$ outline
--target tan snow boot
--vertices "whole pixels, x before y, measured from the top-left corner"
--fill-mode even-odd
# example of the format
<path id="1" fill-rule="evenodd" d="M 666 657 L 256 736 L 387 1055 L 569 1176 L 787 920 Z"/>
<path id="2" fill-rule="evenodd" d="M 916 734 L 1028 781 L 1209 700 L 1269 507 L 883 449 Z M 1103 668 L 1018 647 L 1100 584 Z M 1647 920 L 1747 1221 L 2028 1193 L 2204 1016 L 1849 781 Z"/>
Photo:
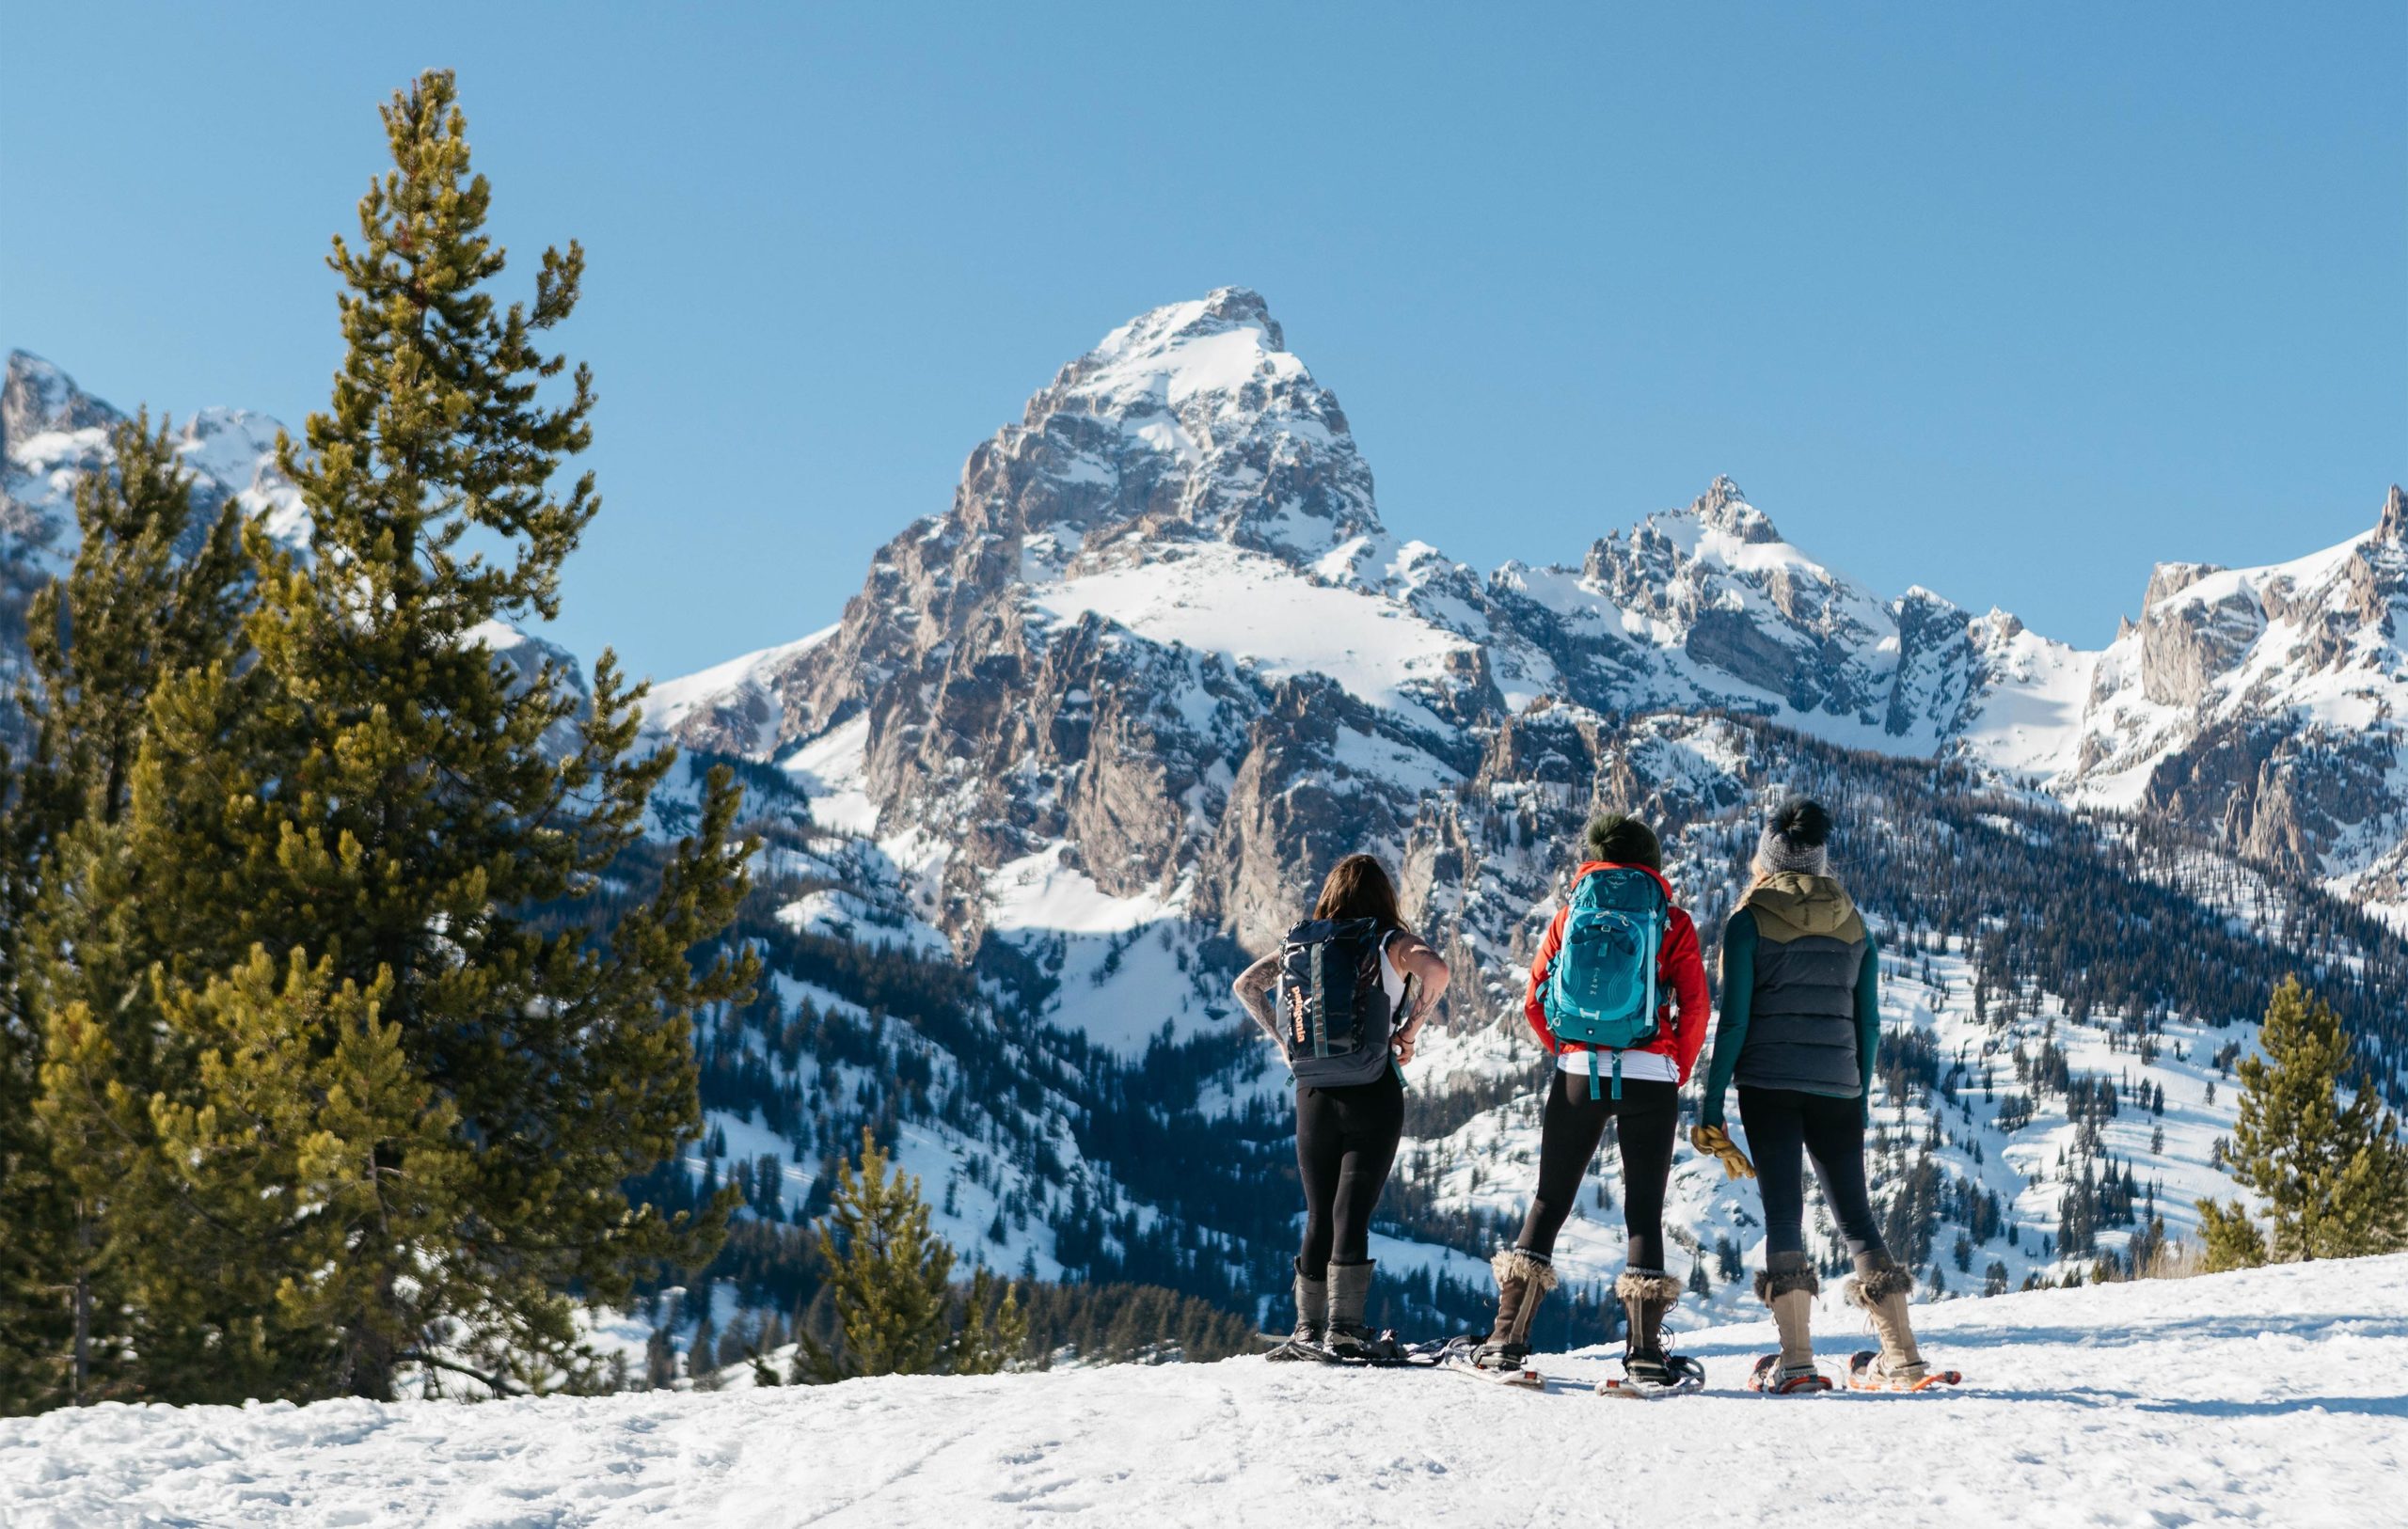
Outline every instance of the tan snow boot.
<path id="1" fill-rule="evenodd" d="M 1820 1288 L 1818 1276 L 1803 1253 L 1770 1254 L 1766 1269 L 1757 1274 L 1754 1287 L 1759 1297 L 1771 1310 L 1778 1332 L 1779 1353 L 1759 1361 L 1750 1388 L 1782 1395 L 1796 1391 L 1830 1389 L 1814 1362 L 1811 1328 L 1813 1302 Z"/>
<path id="2" fill-rule="evenodd" d="M 1884 1253 L 1859 1256 L 1856 1276 L 1849 1285 L 1848 1299 L 1866 1312 L 1880 1345 L 1879 1354 L 1867 1363 L 1851 1363 L 1851 1383 L 1883 1389 L 1911 1389 L 1921 1384 L 1930 1373 L 1919 1351 L 1908 1315 L 1913 1275 Z"/>
<path id="3" fill-rule="evenodd" d="M 1498 1285 L 1498 1307 L 1490 1337 L 1479 1349 L 1475 1361 L 1483 1368 L 1518 1368 L 1529 1353 L 1527 1333 L 1546 1292 L 1555 1288 L 1559 1279 L 1547 1256 L 1518 1248 L 1506 1248 L 1494 1254 L 1491 1267 Z"/>

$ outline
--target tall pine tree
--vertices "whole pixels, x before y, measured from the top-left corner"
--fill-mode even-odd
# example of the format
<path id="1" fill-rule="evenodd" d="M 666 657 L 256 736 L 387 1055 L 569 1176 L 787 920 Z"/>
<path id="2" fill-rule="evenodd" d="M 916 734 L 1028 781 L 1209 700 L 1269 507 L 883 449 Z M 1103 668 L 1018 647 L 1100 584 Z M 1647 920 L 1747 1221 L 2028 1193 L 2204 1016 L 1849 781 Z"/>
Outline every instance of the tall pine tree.
<path id="1" fill-rule="evenodd" d="M 84 1143 L 55 1141 L 38 1109 L 44 1012 L 88 996 L 119 1033 L 119 1058 L 141 1066 L 150 1029 L 139 979 L 120 967 L 104 993 L 80 991 L 96 969 L 67 961 L 90 933 L 57 892 L 61 878 L 103 854 L 125 817 L 150 698 L 167 676 L 231 654 L 248 579 L 233 506 L 199 522 L 166 425 L 152 433 L 146 413 L 112 431 L 110 463 L 76 484 L 77 550 L 69 571 L 30 601 L 26 637 L 32 675 L 16 701 L 31 736 L 26 760 L 0 804 L 0 1223 L 11 1228 L 0 1259 L 0 1406 L 31 1407 L 116 1395 L 126 1383 L 127 1315 L 108 1229 L 113 1182 L 105 1173 L 78 1176 L 71 1171 Z"/>
<path id="2" fill-rule="evenodd" d="M 2235 1179 L 2261 1198 L 2269 1215 L 2266 1241 L 2274 1261 L 2358 1256 L 2408 1247 L 2408 1144 L 2400 1142 L 2399 1120 L 2383 1106 L 2372 1080 L 2334 1011 L 2291 977 L 2273 994 L 2259 1035 L 2263 1056 L 2242 1059 L 2237 1068 L 2242 1088 L 2230 1159 Z M 2256 1231 L 2237 1206 L 2210 1208 L 2210 1260 L 2221 1265 L 2244 1264 Z"/>
<path id="3" fill-rule="evenodd" d="M 392 1395 L 404 1370 L 463 1372 L 496 1389 L 557 1384 L 583 1368 L 568 1296 L 619 1300 L 647 1260 L 704 1258 L 723 1206 L 690 1224 L 630 1207 L 621 1185 L 671 1154 L 701 1121 L 689 1016 L 747 987 L 752 961 L 724 953 L 693 964 L 724 933 L 746 886 L 733 781 L 713 772 L 689 835 L 662 856 L 642 843 L 645 806 L 673 760 L 636 751 L 642 695 L 603 654 L 588 697 L 552 662 L 523 675 L 495 655 L 511 624 L 558 614 L 560 569 L 598 507 L 590 473 L 556 495 L 555 473 L 590 442 L 591 376 L 536 345 L 577 304 L 583 252 L 546 250 L 530 304 L 495 304 L 505 255 L 483 231 L 490 189 L 474 172 L 450 73 L 428 72 L 383 111 L 393 165 L 360 202 L 358 242 L 334 242 L 346 354 L 329 409 L 278 452 L 309 513 L 306 556 L 247 533 L 261 585 L 245 633 L 255 658 L 182 675 L 152 699 L 122 838 L 149 917 L 173 922 L 182 938 L 151 969 L 163 1042 L 184 1064 L 150 1097 L 100 1096 L 110 1119 L 145 1122 L 119 1199 L 144 1249 L 140 1294 L 239 1381 L 187 1365 L 159 1389 L 191 1396 L 232 1385 L 291 1396 Z M 99 1009 L 75 1004 L 51 1018 L 62 1083 L 120 1067 Z M 599 933 L 593 894 L 649 864 L 658 890 Z"/>

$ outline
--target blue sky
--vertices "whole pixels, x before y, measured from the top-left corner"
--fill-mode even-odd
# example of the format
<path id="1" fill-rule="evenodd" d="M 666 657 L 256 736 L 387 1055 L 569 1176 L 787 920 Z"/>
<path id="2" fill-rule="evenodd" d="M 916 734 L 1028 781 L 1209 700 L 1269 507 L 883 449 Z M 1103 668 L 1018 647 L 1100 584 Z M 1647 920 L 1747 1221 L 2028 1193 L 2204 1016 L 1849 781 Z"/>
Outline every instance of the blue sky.
<path id="1" fill-rule="evenodd" d="M 424 65 L 456 68 L 501 236 L 523 260 L 574 234 L 589 248 L 588 299 L 563 339 L 597 370 L 603 517 L 571 569 L 561 638 L 667 677 L 833 621 L 878 544 L 946 501 L 963 457 L 1069 359 L 1133 312 L 1228 283 L 1263 291 L 1297 351 L 1347 406 L 1391 527 L 1470 562 L 1575 560 L 1592 538 L 1733 474 L 1793 541 L 1891 594 L 1914 582 L 2079 642 L 2103 641 L 2159 559 L 2271 561 L 2353 535 L 2408 468 L 2408 6 L 1151 7 L 43 6 L 14 0 L 0 110 L 0 345 L 34 349 L 123 407 L 245 403 L 297 423 L 323 398 L 340 350 L 324 249 L 382 159 L 375 103 Z"/>

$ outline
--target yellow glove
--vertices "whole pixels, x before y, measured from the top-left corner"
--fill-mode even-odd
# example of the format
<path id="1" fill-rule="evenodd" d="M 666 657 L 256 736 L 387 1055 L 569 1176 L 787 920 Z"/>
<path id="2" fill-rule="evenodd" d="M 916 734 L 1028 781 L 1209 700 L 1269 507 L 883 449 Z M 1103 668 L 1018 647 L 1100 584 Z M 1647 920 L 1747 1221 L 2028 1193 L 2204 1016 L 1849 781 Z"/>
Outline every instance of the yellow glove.
<path id="1" fill-rule="evenodd" d="M 1699 1125 L 1692 1127 L 1690 1137 L 1692 1144 L 1702 1155 L 1713 1157 L 1721 1162 L 1728 1179 L 1754 1178 L 1757 1173 L 1748 1157 L 1735 1144 L 1725 1127 Z"/>

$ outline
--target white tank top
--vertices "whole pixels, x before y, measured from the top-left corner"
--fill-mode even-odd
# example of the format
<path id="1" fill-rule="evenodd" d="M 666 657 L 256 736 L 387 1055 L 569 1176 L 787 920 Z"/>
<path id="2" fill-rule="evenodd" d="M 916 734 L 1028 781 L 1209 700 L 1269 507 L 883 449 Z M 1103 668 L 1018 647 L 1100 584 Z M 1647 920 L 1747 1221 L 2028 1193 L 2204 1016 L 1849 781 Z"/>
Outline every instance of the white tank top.
<path id="1" fill-rule="evenodd" d="M 1379 959 L 1381 981 L 1389 1010 L 1401 1025 L 1404 1017 L 1397 1014 L 1399 1004 L 1402 1001 L 1405 991 L 1405 979 L 1391 962 L 1388 952 L 1389 945 L 1402 937 L 1403 931 L 1392 931 L 1383 939 Z"/>

